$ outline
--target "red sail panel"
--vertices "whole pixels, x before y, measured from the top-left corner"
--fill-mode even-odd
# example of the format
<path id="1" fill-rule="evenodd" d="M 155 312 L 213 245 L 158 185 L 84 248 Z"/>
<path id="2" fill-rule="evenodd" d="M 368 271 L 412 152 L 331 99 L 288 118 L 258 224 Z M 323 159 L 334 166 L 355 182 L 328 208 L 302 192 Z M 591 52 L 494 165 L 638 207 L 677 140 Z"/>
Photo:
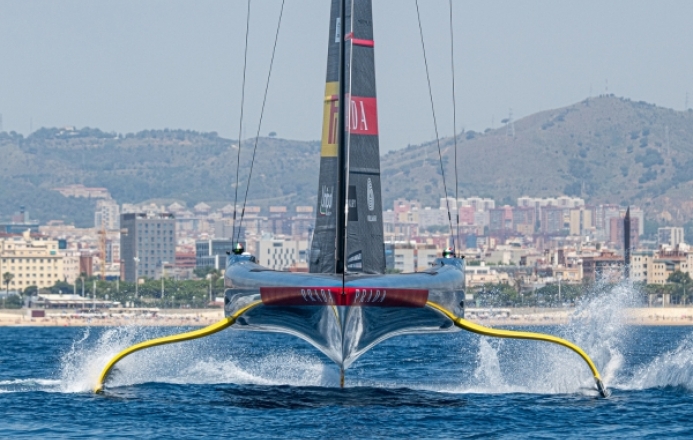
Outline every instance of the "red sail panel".
<path id="1" fill-rule="evenodd" d="M 381 288 L 377 287 L 347 287 L 343 289 L 339 287 L 261 287 L 260 290 L 262 303 L 267 306 L 323 306 L 327 305 L 342 306 L 400 307 L 424 307 L 428 299 L 428 290 L 422 289 Z"/>
<path id="2" fill-rule="evenodd" d="M 371 135 L 378 135 L 377 100 L 377 98 L 372 97 L 347 96 L 347 102 L 350 102 L 349 111 L 347 115 L 346 122 L 348 130 L 351 134 Z"/>

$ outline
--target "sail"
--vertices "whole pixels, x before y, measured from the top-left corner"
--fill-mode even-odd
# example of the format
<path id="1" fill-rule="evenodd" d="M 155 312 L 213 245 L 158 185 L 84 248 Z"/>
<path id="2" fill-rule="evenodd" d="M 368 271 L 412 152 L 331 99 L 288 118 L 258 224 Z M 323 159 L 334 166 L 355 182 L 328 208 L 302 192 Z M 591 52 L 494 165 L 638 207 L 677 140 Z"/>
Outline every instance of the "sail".
<path id="1" fill-rule="evenodd" d="M 385 269 L 377 110 L 375 78 L 372 6 L 370 0 L 354 2 L 347 1 L 345 23 L 345 92 L 348 104 L 345 118 L 347 166 L 347 216 L 346 267 L 349 272 L 384 273 Z M 335 205 L 338 181 L 339 97 L 339 46 L 341 35 L 339 0 L 333 0 L 331 10 L 321 152 L 316 221 L 311 250 L 310 271 L 314 273 L 335 273 L 335 254 L 338 224 Z"/>

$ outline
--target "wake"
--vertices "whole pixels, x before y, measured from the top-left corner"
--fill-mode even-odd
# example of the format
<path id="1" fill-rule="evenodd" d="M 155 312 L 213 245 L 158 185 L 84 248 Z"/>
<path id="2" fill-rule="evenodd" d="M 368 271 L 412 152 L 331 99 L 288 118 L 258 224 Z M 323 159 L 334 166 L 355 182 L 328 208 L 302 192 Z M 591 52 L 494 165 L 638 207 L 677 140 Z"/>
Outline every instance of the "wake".
<path id="1" fill-rule="evenodd" d="M 339 387 L 339 376 L 335 367 L 317 354 L 307 354 L 286 346 L 269 346 L 263 351 L 243 343 L 234 351 L 229 351 L 229 346 L 236 346 L 237 332 L 231 331 L 205 339 L 151 348 L 132 354 L 118 363 L 107 384 L 110 389 L 148 383 L 193 384 L 286 385 L 300 387 Z M 346 385 L 380 388 L 403 388 L 450 393 L 504 394 L 509 393 L 597 395 L 592 376 L 588 368 L 577 355 L 566 348 L 542 342 L 509 340 L 472 336 L 472 352 L 476 348 L 475 364 L 460 373 L 461 381 L 437 378 L 439 383 L 418 382 L 412 377 L 393 382 L 371 379 L 368 371 L 355 375 Z M 639 343 L 631 339 L 632 328 L 625 325 L 625 310 L 633 305 L 634 289 L 630 283 L 624 282 L 614 286 L 599 286 L 576 307 L 568 324 L 552 328 L 560 336 L 582 347 L 596 364 L 607 386 L 615 390 L 634 391 L 674 386 L 693 391 L 693 331 L 686 335 L 676 347 L 654 357 L 640 365 L 630 368 L 623 353 L 627 353 L 629 345 Z M 171 329 L 126 326 L 101 331 L 95 336 L 88 327 L 62 356 L 54 378 L 14 379 L 0 381 L 0 393 L 27 392 L 91 393 L 102 368 L 120 351 L 138 342 L 171 333 Z M 469 339 L 455 338 L 449 342 L 453 353 L 443 362 L 455 364 L 470 352 Z M 407 369 L 404 365 L 384 364 L 377 367 L 381 373 L 390 369 Z M 435 377 L 435 363 L 427 367 Z M 464 347 L 457 342 L 463 339 Z"/>

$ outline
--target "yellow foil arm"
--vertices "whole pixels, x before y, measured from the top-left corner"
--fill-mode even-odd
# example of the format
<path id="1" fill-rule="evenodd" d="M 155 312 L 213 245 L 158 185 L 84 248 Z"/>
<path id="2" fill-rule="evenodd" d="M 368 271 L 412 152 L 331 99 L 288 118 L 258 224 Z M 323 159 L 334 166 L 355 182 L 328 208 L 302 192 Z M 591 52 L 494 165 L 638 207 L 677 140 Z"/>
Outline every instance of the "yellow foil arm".
<path id="1" fill-rule="evenodd" d="M 504 338 L 521 339 L 536 340 L 554 343 L 570 349 L 579 355 L 588 365 L 594 377 L 600 395 L 605 398 L 611 394 L 605 386 L 596 367 L 590 357 L 578 346 L 564 339 L 550 335 L 531 332 L 503 330 L 490 328 L 479 325 L 458 317 L 438 304 L 428 301 L 426 305 L 438 311 L 453 321 L 455 325 L 463 329 L 480 335 Z"/>
<path id="2" fill-rule="evenodd" d="M 128 348 L 122 351 L 112 358 L 102 371 L 97 384 L 93 392 L 98 393 L 103 391 L 104 384 L 115 364 L 125 357 L 135 352 L 147 348 L 167 344 L 175 343 L 199 338 L 211 335 L 225 329 L 234 324 L 240 316 L 249 310 L 261 304 L 261 301 L 256 301 L 246 306 L 239 310 L 233 315 L 225 318 L 218 322 L 203 328 L 189 332 L 163 337 L 139 343 Z"/>

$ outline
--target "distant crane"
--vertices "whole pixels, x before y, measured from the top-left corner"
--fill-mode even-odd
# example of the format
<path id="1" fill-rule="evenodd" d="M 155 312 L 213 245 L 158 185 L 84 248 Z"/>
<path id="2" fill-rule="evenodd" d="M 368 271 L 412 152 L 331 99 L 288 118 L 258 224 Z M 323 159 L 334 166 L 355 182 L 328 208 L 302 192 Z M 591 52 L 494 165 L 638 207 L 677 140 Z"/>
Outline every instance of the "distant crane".
<path id="1" fill-rule="evenodd" d="M 100 268 L 100 277 L 102 281 L 105 281 L 106 265 L 106 257 L 107 237 L 107 233 L 106 228 L 105 221 L 102 220 L 101 228 L 98 232 L 99 236 L 99 244 Z"/>

